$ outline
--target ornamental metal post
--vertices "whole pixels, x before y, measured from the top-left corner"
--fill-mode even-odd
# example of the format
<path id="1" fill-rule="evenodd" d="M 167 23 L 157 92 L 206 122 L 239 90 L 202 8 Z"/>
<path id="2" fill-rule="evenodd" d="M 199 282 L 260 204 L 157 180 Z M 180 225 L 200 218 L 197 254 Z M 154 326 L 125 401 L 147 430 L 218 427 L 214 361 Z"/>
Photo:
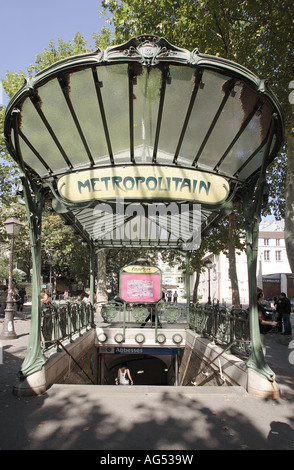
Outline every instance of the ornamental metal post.
<path id="1" fill-rule="evenodd" d="M 213 265 L 212 261 L 209 258 L 206 263 L 206 267 L 208 271 L 208 304 L 211 305 L 211 269 Z"/>
<path id="2" fill-rule="evenodd" d="M 32 259 L 32 294 L 31 321 L 30 332 L 26 356 L 18 375 L 22 378 L 41 370 L 46 361 L 46 359 L 43 353 L 41 338 L 41 307 L 40 302 L 41 280 L 41 224 L 43 205 L 43 196 L 42 191 L 34 193 L 33 205 L 32 210 L 28 209 L 30 204 L 26 203 L 27 215 L 29 222 Z M 31 199 L 31 195 L 26 195 L 28 188 L 24 188 L 25 199 Z"/>
<path id="3" fill-rule="evenodd" d="M 94 251 L 92 243 L 90 246 L 90 302 L 92 306 L 94 303 Z"/>
<path id="4" fill-rule="evenodd" d="M 19 233 L 20 229 L 23 224 L 19 220 L 14 217 L 11 217 L 4 222 L 8 235 L 11 235 L 10 264 L 9 262 L 8 292 L 6 302 L 5 315 L 3 327 L 0 339 L 16 339 L 17 335 L 14 329 L 14 303 L 12 285 L 13 264 L 14 248 L 14 242 L 15 238 Z"/>
<path id="5" fill-rule="evenodd" d="M 42 213 L 44 205 L 44 188 L 36 185 L 33 179 L 26 173 L 19 142 L 19 137 L 18 132 L 15 132 L 15 147 L 20 159 L 20 165 L 22 172 L 21 180 L 22 186 L 19 192 L 19 200 L 22 195 L 23 199 L 19 202 L 25 203 L 27 219 L 29 223 L 29 229 L 32 259 L 32 295 L 31 318 L 30 331 L 26 356 L 18 374 L 21 379 L 25 377 L 41 370 L 47 359 L 44 357 L 41 340 L 41 306 L 40 302 L 41 280 L 41 229 Z M 18 129 L 18 122 L 20 118 L 20 110 L 13 110 L 13 117 L 15 128 Z"/>
<path id="6" fill-rule="evenodd" d="M 249 321 L 250 331 L 251 349 L 249 358 L 247 362 L 247 366 L 260 373 L 266 376 L 269 380 L 274 381 L 275 375 L 266 362 L 264 355 L 260 336 L 258 315 L 257 298 L 257 289 L 256 272 L 257 262 L 258 240 L 258 231 L 260 219 L 257 215 L 247 227 L 246 231 L 247 249 L 248 270 L 249 288 Z"/>
<path id="7" fill-rule="evenodd" d="M 190 253 L 186 253 L 186 294 L 187 298 L 186 313 L 186 321 L 189 328 L 190 320 Z"/>
<path id="8" fill-rule="evenodd" d="M 269 139 L 264 153 L 263 162 L 260 172 L 251 183 L 250 187 L 247 190 L 243 202 L 245 221 L 247 253 L 249 296 L 249 320 L 251 347 L 250 354 L 247 362 L 247 366 L 252 369 L 263 375 L 270 381 L 274 381 L 275 375 L 267 363 L 264 356 L 260 335 L 258 314 L 257 297 L 257 286 L 256 273 L 257 263 L 259 226 L 261 218 L 261 210 L 267 202 L 267 192 L 265 176 L 267 159 L 272 139 L 274 124 L 274 117 L 273 117 L 270 131 L 271 135 Z"/>
<path id="9" fill-rule="evenodd" d="M 94 271 L 94 266 L 95 250 L 93 244 L 91 244 L 90 247 L 90 303 L 92 308 L 91 309 L 91 326 L 95 328 L 94 313 L 94 290 L 95 286 Z"/>

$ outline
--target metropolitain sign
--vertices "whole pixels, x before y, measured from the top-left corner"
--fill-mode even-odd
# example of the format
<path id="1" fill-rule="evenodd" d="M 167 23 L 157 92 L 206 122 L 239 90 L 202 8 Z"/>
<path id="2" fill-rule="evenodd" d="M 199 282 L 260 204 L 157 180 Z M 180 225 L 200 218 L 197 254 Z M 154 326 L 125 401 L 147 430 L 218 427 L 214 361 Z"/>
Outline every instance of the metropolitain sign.
<path id="1" fill-rule="evenodd" d="M 97 168 L 63 175 L 59 180 L 57 186 L 60 195 L 68 201 L 76 203 L 102 199 L 111 200 L 121 197 L 131 200 L 151 199 L 156 200 L 185 200 L 199 203 L 214 204 L 223 202 L 229 194 L 229 184 L 227 180 L 220 176 L 200 171 L 174 167 L 143 165 Z"/>

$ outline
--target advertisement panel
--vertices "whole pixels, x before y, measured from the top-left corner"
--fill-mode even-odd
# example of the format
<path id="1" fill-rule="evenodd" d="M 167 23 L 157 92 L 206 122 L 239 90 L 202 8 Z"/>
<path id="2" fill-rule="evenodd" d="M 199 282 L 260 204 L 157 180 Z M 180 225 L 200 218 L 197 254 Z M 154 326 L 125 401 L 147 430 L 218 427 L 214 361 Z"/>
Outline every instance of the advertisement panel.
<path id="1" fill-rule="evenodd" d="M 120 296 L 125 302 L 144 303 L 154 303 L 160 300 L 162 296 L 161 277 L 161 272 L 158 267 L 152 266 L 129 265 L 123 268 L 120 274 Z"/>

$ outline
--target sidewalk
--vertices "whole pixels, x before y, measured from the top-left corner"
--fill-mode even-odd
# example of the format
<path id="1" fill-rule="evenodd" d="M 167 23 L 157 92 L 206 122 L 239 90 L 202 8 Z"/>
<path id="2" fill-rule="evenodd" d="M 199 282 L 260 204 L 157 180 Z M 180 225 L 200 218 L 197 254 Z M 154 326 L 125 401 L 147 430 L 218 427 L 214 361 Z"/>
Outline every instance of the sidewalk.
<path id="1" fill-rule="evenodd" d="M 16 340 L 1 340 L 3 351 L 3 364 L 0 364 L 0 450 L 96 450 L 113 452 L 143 450 L 168 451 L 223 450 L 266 450 L 273 449 L 294 450 L 294 366 L 289 363 L 290 350 L 288 346 L 290 338 L 272 334 L 267 336 L 267 361 L 276 374 L 282 395 L 279 400 L 266 400 L 251 396 L 242 387 L 172 387 L 140 386 L 126 387 L 82 385 L 54 385 L 42 396 L 17 398 L 12 393 L 12 387 L 16 380 L 16 375 L 25 356 L 30 324 L 30 309 L 26 306 L 23 314 L 15 314 L 15 330 L 18 335 Z M 4 317 L 0 317 L 0 330 Z"/>

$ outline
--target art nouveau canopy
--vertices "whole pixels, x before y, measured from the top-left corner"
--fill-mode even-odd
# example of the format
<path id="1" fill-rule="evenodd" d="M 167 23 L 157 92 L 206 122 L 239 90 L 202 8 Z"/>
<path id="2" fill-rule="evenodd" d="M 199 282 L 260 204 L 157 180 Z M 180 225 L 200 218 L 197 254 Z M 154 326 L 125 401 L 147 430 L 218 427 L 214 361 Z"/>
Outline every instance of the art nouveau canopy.
<path id="1" fill-rule="evenodd" d="M 31 330 L 27 355 L 21 370 L 22 377 L 42 369 L 45 360 L 40 341 L 40 324 L 41 224 L 43 203 L 46 199 L 89 245 L 91 250 L 90 285 L 93 303 L 94 279 L 93 263 L 95 248 L 112 247 L 160 247 L 191 251 L 199 245 L 200 237 L 232 211 L 235 201 L 242 201 L 245 212 L 249 289 L 251 353 L 247 365 L 273 380 L 274 375 L 265 362 L 260 339 L 256 300 L 257 237 L 260 212 L 265 186 L 265 170 L 276 156 L 283 142 L 284 126 L 280 106 L 267 84 L 242 66 L 224 59 L 182 49 L 169 44 L 165 39 L 150 35 L 144 35 L 105 50 L 69 58 L 57 63 L 28 79 L 6 108 L 4 136 L 8 150 L 19 166 L 22 185 L 19 192 L 25 199 L 31 240 L 33 275 Z M 189 264 L 187 255 L 187 279 L 189 279 Z M 187 281 L 187 299 L 191 298 Z"/>
<path id="2" fill-rule="evenodd" d="M 191 216 L 195 220 L 195 204 L 199 204 L 198 221 L 203 232 L 230 210 L 233 201 L 242 197 L 250 181 L 263 165 L 268 165 L 277 154 L 283 139 L 283 120 L 278 102 L 266 83 L 242 66 L 224 59 L 178 48 L 155 36 L 146 35 L 134 38 L 124 44 L 89 54 L 71 57 L 55 64 L 26 81 L 7 107 L 4 133 L 8 149 L 34 188 L 41 186 L 48 189 L 47 198 L 52 199 L 52 205 L 83 237 L 96 246 L 166 246 L 182 249 L 191 239 Z M 134 225 L 140 236 L 131 238 L 122 228 L 131 223 L 134 235 Z M 159 215 L 150 214 L 150 203 L 158 203 Z M 126 204 L 132 204 L 132 210 L 126 211 Z"/>

